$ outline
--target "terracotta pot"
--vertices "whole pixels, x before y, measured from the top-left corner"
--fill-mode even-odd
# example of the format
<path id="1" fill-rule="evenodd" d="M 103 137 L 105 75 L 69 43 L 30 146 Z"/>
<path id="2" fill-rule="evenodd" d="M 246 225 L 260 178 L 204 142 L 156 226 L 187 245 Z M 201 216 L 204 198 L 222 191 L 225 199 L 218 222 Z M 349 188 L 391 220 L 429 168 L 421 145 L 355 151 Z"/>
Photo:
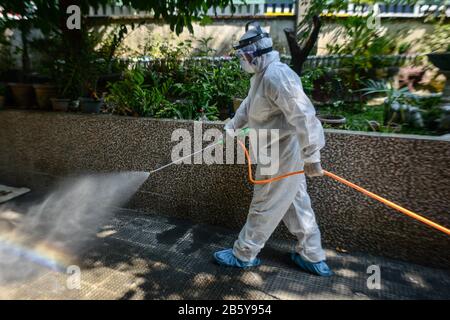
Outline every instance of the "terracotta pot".
<path id="1" fill-rule="evenodd" d="M 9 88 L 10 87 L 14 103 L 16 107 L 23 109 L 32 107 L 34 104 L 34 92 L 33 87 L 31 84 L 21 83 L 8 83 Z"/>
<path id="2" fill-rule="evenodd" d="M 34 84 L 33 87 L 35 91 L 36 98 L 37 104 L 39 109 L 47 110 L 51 109 L 51 103 L 50 99 L 52 98 L 56 98 L 58 95 L 58 91 L 56 86 L 51 84 Z"/>
<path id="3" fill-rule="evenodd" d="M 50 99 L 52 106 L 52 110 L 55 111 L 64 111 L 62 112 L 68 111 L 71 101 L 72 100 L 68 99 L 50 98 Z"/>

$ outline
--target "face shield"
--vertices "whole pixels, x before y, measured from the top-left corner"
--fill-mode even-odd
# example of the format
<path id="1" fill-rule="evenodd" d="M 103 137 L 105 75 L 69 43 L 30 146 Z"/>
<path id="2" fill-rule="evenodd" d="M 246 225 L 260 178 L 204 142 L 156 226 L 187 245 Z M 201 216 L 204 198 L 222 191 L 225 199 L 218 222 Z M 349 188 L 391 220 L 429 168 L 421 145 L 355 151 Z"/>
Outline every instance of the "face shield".
<path id="1" fill-rule="evenodd" d="M 251 63 L 255 60 L 254 59 L 260 56 L 273 50 L 272 47 L 267 48 L 263 49 L 256 49 L 256 46 L 252 45 L 240 49 L 238 49 L 235 53 L 237 57 L 241 60 L 245 60 L 250 63 Z"/>
<path id="2" fill-rule="evenodd" d="M 255 72 L 255 62 L 256 58 L 261 56 L 264 54 L 272 51 L 271 41 L 268 33 L 263 31 L 257 22 L 252 22 L 246 23 L 246 32 L 240 39 L 238 44 L 233 45 L 233 48 L 236 50 L 235 55 L 239 58 L 242 68 L 246 71 L 251 73 Z M 271 44 L 267 47 L 262 45 L 269 43 Z M 254 27 L 249 30 L 249 26 L 253 26 Z"/>

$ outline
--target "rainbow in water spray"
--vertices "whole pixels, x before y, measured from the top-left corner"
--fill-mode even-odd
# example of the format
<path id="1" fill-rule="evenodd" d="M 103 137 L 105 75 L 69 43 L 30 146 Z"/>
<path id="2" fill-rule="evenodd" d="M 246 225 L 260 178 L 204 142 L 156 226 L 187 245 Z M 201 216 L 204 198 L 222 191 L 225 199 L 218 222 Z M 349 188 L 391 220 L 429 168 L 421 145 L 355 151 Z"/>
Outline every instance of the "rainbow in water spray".
<path id="1" fill-rule="evenodd" d="M 57 272 L 65 272 L 70 263 L 72 257 L 59 248 L 45 241 L 38 242 L 38 244 L 33 247 L 26 246 L 18 240 L 13 237 L 0 236 L 0 255 L 12 255 L 18 258 L 22 258 L 37 265 L 50 269 Z"/>

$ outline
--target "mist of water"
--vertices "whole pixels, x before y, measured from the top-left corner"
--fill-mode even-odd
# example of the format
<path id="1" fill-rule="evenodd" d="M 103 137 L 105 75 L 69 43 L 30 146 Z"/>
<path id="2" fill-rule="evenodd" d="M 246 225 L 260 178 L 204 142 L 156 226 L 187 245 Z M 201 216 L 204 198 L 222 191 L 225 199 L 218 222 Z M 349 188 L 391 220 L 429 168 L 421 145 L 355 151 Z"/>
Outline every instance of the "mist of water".
<path id="1" fill-rule="evenodd" d="M 119 207 L 129 200 L 148 177 L 150 173 L 140 172 L 124 172 L 118 173 L 87 175 L 75 178 L 67 179 L 58 184 L 54 190 L 40 202 L 32 205 L 25 210 L 24 214 L 17 214 L 6 205 L 0 206 L 0 284 L 8 283 L 17 280 L 23 280 L 31 276 L 43 268 L 56 270 L 62 267 L 89 245 L 91 239 L 95 239 L 97 230 L 114 214 L 114 207 Z"/>

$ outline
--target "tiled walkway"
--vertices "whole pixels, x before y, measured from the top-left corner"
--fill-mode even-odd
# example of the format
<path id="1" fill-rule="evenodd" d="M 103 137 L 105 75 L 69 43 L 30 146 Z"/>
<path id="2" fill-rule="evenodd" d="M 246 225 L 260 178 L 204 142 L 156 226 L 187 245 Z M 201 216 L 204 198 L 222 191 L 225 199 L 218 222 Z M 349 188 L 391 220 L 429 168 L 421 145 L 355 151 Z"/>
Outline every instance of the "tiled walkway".
<path id="1" fill-rule="evenodd" d="M 237 234 L 221 228 L 195 224 L 170 218 L 120 210 L 102 229 L 93 245 L 78 259 L 81 270 L 81 289 L 67 289 L 69 274 L 57 273 L 40 267 L 23 279 L 10 279 L 0 285 L 0 298 L 11 299 L 450 299 L 450 272 L 361 254 L 350 254 L 327 250 L 329 264 L 335 272 L 335 277 L 321 278 L 302 272 L 290 261 L 289 254 L 293 244 L 287 241 L 271 240 L 261 254 L 263 263 L 260 267 L 248 270 L 239 270 L 216 265 L 211 257 L 215 250 L 231 247 Z M 379 266 L 381 274 L 381 289 L 368 289 L 367 284 L 367 268 L 372 265 Z"/>

